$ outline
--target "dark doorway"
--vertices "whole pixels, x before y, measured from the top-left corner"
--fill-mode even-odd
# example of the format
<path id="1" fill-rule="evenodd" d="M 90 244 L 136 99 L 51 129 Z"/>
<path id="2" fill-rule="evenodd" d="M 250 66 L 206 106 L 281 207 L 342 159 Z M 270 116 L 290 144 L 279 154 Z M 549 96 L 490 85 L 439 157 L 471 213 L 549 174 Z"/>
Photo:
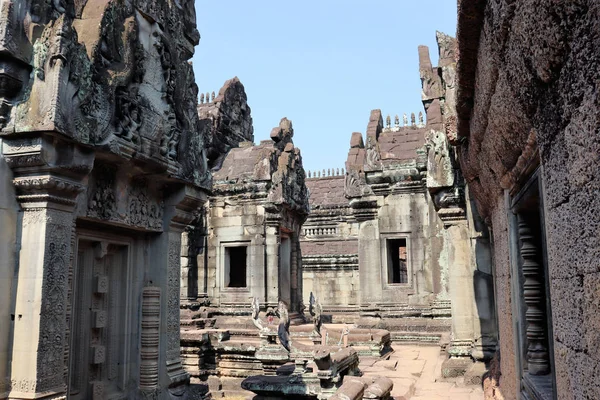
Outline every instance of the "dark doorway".
<path id="1" fill-rule="evenodd" d="M 387 242 L 388 266 L 388 283 L 393 284 L 397 284 L 408 283 L 407 258 L 407 241 L 403 238 L 398 239 L 388 239 Z"/>
<path id="2" fill-rule="evenodd" d="M 226 277 L 229 277 L 227 287 L 238 288 L 247 286 L 246 278 L 247 262 L 247 246 L 239 246 L 237 247 L 225 247 L 226 273 Z"/>

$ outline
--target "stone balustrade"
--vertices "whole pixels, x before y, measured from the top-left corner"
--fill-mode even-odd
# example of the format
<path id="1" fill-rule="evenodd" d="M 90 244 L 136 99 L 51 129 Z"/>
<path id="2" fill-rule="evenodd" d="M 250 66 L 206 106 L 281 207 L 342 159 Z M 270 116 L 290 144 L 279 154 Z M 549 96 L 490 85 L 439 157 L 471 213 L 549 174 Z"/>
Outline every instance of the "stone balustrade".
<path id="1" fill-rule="evenodd" d="M 345 169 L 343 168 L 329 168 L 331 169 L 315 170 L 308 170 L 307 173 L 307 178 L 322 178 L 341 177 L 345 176 Z"/>

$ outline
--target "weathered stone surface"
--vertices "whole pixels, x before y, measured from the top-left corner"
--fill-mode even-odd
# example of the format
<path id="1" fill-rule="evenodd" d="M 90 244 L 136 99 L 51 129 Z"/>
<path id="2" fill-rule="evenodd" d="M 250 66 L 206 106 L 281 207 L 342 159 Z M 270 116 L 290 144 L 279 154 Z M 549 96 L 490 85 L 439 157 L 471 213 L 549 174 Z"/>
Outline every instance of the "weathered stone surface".
<path id="1" fill-rule="evenodd" d="M 554 344 L 554 365 L 549 378 L 556 377 L 557 398 L 579 398 L 594 397 L 595 381 L 582 367 L 592 371 L 600 361 L 590 346 L 597 347 L 588 332 L 597 329 L 592 298 L 596 284 L 598 251 L 597 234 L 600 205 L 597 178 L 600 166 L 597 159 L 599 118 L 597 113 L 598 97 L 594 82 L 598 80 L 599 55 L 593 49 L 597 47 L 600 9 L 596 3 L 581 1 L 570 2 L 557 9 L 552 1 L 541 1 L 535 3 L 468 1 L 459 2 L 458 28 L 457 105 L 459 149 L 461 168 L 484 218 L 491 223 L 495 238 L 494 243 L 498 313 L 500 332 L 501 370 L 500 389 L 505 398 L 513 398 L 521 390 L 514 385 L 525 372 L 515 369 L 511 359 L 520 356 L 513 345 L 515 338 L 521 347 L 527 344 L 513 328 L 520 317 L 508 311 L 522 309 L 520 294 L 509 288 L 523 289 L 515 267 L 519 261 L 513 223 L 506 224 L 512 213 L 505 196 L 512 200 L 539 166 L 538 179 L 542 188 L 539 198 L 543 204 L 541 216 L 544 257 L 550 292 L 547 297 L 553 324 L 548 331 Z M 505 243 L 511 243 L 510 258 Z"/>
<path id="2" fill-rule="evenodd" d="M 207 153 L 208 165 L 210 169 L 219 169 L 229 150 L 244 142 L 253 142 L 254 140 L 251 110 L 247 103 L 247 97 L 243 84 L 235 77 L 225 82 L 214 101 L 209 102 L 207 98 L 205 103 L 201 103 L 198 107 L 199 121 L 199 130 L 207 139 Z"/>
<path id="3" fill-rule="evenodd" d="M 274 140 L 263 141 L 256 146 L 243 142 L 238 148 L 237 143 L 248 138 L 232 131 L 230 126 L 221 130 L 222 126 L 217 126 L 214 135 L 222 138 L 220 143 L 229 145 L 219 165 L 215 165 L 213 195 L 204 210 L 207 229 L 196 237 L 195 242 L 188 244 L 187 251 L 191 251 L 198 277 L 203 276 L 202 282 L 198 281 L 197 296 L 213 306 L 230 307 L 227 312 L 248 312 L 248 297 L 257 297 L 261 304 L 273 307 L 281 300 L 285 301 L 293 312 L 300 311 L 302 304 L 302 283 L 301 256 L 298 240 L 301 227 L 309 211 L 308 194 L 300 150 L 292 145 L 293 130 L 291 121 L 284 118 L 275 130 Z M 235 287 L 229 285 L 231 274 L 236 274 L 229 266 L 229 252 L 231 247 L 244 248 L 245 260 L 236 260 L 235 264 L 245 264 L 238 274 L 247 274 Z M 245 95 L 232 98 L 229 109 L 236 110 L 245 105 Z M 226 97 L 229 89 L 221 90 L 226 95 L 217 97 L 215 103 L 219 102 L 220 97 Z M 213 107 L 212 103 L 199 108 Z M 239 87 L 235 81 L 233 87 Z"/>
<path id="4" fill-rule="evenodd" d="M 24 3 L 11 1 L 6 4 L 5 11 L 10 13 L 11 21 L 18 25 L 31 20 L 29 29 L 6 30 L 6 44 L 12 49 L 5 62 L 19 67 L 5 69 L 11 81 L 18 80 L 18 71 L 34 71 L 30 80 L 14 87 L 14 91 L 4 102 L 2 131 L 4 135 L 27 131 L 53 130 L 74 141 L 144 163 L 149 163 L 177 177 L 208 188 L 204 137 L 197 134 L 199 121 L 196 113 L 197 91 L 191 66 L 187 63 L 199 38 L 193 6 L 172 6 L 151 0 L 118 4 L 81 3 L 79 15 L 70 1 L 63 6 L 34 6 L 30 12 Z M 15 40 L 22 42 L 22 46 L 9 46 Z M 170 21 L 164 30 L 158 25 Z M 83 21 L 97 21 L 93 25 Z M 23 64 L 24 59 L 28 60 L 29 65 Z"/>
<path id="5" fill-rule="evenodd" d="M 0 221 L 3 226 L 0 236 L 0 292 L 4 294 L 0 314 L 6 323 L 0 323 L 0 398 L 67 398 L 76 395 L 82 398 L 169 398 L 173 391 L 184 394 L 189 377 L 183 369 L 179 352 L 180 249 L 182 229 L 194 220 L 194 211 L 203 201 L 211 184 L 205 157 L 205 137 L 199 131 L 197 87 L 189 60 L 199 39 L 193 3 L 135 0 L 126 2 L 7 0 L 0 5 L 0 147 Z M 132 356 L 127 349 L 139 349 L 140 356 Z"/>

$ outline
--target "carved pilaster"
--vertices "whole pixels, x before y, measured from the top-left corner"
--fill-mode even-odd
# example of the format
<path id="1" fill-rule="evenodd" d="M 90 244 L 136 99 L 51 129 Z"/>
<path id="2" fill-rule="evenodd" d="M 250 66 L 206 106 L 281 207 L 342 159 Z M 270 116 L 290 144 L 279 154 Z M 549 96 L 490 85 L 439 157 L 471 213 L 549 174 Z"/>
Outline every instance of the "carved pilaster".
<path id="1" fill-rule="evenodd" d="M 183 369 L 180 356 L 180 286 L 180 262 L 181 234 L 183 230 L 176 229 L 176 224 L 172 222 L 169 236 L 167 278 L 167 314 L 166 318 L 167 328 L 167 371 L 171 379 L 172 383 L 177 383 L 188 379 L 188 375 Z"/>
<path id="2" fill-rule="evenodd" d="M 189 185 L 180 190 L 168 200 L 169 206 L 174 207 L 174 214 L 169 224 L 168 239 L 167 284 L 166 292 L 167 310 L 166 320 L 167 346 L 167 371 L 172 387 L 185 382 L 189 379 L 189 375 L 183 368 L 180 355 L 180 309 L 181 275 L 181 256 L 182 234 L 187 226 L 195 219 L 195 212 L 205 200 L 205 194 Z"/>
<path id="3" fill-rule="evenodd" d="M 90 170 L 93 163 L 93 154 L 76 146 L 49 135 L 25 138 L 4 138 L 2 146 L 3 157 L 14 172 L 13 184 L 16 190 L 17 199 L 23 211 L 19 268 L 17 277 L 13 351 L 11 373 L 11 398 L 42 398 L 66 394 L 68 356 L 69 326 L 71 307 L 69 303 L 72 282 L 74 237 L 75 233 L 74 207 L 78 196 L 85 188 L 81 180 Z"/>
<path id="4" fill-rule="evenodd" d="M 18 338 L 13 348 L 12 381 L 12 389 L 10 397 L 22 398 L 42 397 L 66 393 L 65 371 L 69 359 L 64 355 L 67 350 L 69 310 L 69 287 L 72 268 L 72 245 L 74 230 L 73 206 L 77 194 L 83 187 L 75 182 L 51 175 L 31 177 L 18 177 L 13 181 L 19 192 L 18 198 L 23 209 L 23 226 L 17 288 L 15 330 L 14 337 Z"/>
<path id="5" fill-rule="evenodd" d="M 157 287 L 147 287 L 143 289 L 142 298 L 141 344 L 140 384 L 138 385 L 143 392 L 152 392 L 158 389 L 160 324 L 160 298 L 161 290 Z"/>
<path id="6" fill-rule="evenodd" d="M 540 262 L 540 250 L 530 227 L 525 219 L 521 215 L 519 218 L 519 229 L 521 264 L 522 272 L 525 279 L 523 286 L 523 296 L 527 307 L 526 314 L 526 321 L 527 325 L 526 334 L 528 342 L 527 354 L 528 368 L 528 372 L 533 375 L 544 375 L 550 373 L 550 368 L 546 329 L 545 324 L 547 320 L 544 295 L 544 287 L 542 269 Z"/>

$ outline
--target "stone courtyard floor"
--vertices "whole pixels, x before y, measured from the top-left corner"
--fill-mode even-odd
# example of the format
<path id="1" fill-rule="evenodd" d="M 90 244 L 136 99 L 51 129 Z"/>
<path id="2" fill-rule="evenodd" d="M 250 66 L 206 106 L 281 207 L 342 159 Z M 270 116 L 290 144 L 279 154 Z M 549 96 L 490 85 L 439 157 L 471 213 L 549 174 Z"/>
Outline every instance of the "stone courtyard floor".
<path id="1" fill-rule="evenodd" d="M 360 368 L 364 373 L 389 377 L 394 383 L 392 394 L 395 400 L 480 400 L 484 399 L 483 390 L 480 386 L 463 386 L 460 380 L 444 381 L 440 378 L 442 363 L 445 359 L 438 346 L 424 346 L 402 345 L 393 345 L 395 351 L 388 360 L 361 360 Z"/>
<path id="2" fill-rule="evenodd" d="M 364 374 L 385 376 L 393 380 L 394 385 L 392 396 L 394 400 L 484 400 L 483 390 L 480 385 L 463 385 L 460 377 L 458 380 L 442 380 L 441 375 L 441 367 L 445 357 L 441 354 L 439 346 L 395 345 L 393 354 L 387 360 L 377 359 L 361 358 L 360 369 Z M 213 396 L 214 399 L 223 400 L 250 400 L 255 396 L 251 392 L 241 391 L 234 395 L 225 395 L 225 397 Z"/>

